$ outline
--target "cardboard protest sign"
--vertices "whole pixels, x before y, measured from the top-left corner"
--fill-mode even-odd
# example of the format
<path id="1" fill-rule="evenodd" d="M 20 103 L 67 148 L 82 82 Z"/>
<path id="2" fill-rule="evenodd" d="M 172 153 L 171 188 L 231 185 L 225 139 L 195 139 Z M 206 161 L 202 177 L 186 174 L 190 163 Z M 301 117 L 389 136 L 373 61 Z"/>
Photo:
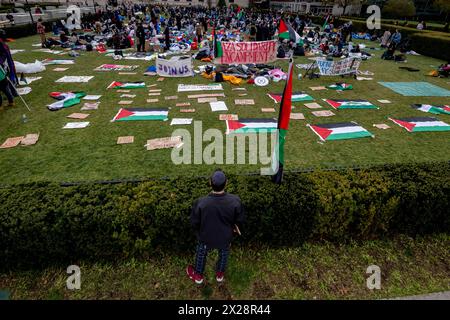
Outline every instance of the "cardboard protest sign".
<path id="1" fill-rule="evenodd" d="M 219 101 L 215 102 L 210 102 L 211 111 L 213 112 L 220 111 L 227 111 L 228 109 L 224 101 Z"/>
<path id="2" fill-rule="evenodd" d="M 351 57 L 339 61 L 317 60 L 316 61 L 318 67 L 321 75 L 335 76 L 336 75 L 343 75 L 355 72 L 359 67 L 361 60 L 356 59 Z"/>
<path id="3" fill-rule="evenodd" d="M 254 105 L 255 103 L 253 99 L 235 99 L 235 104 L 238 105 Z"/>
<path id="4" fill-rule="evenodd" d="M 191 118 L 173 118 L 170 124 L 171 125 L 189 125 L 191 124 L 193 119 Z"/>
<path id="5" fill-rule="evenodd" d="M 55 82 L 60 83 L 86 83 L 93 78 L 95 77 L 93 76 L 65 76 L 61 78 L 55 81 Z"/>
<path id="6" fill-rule="evenodd" d="M 121 136 L 123 137 L 118 137 L 117 142 L 117 144 L 130 144 L 134 142 L 134 136 Z"/>
<path id="7" fill-rule="evenodd" d="M 225 94 L 221 93 L 222 94 L 202 94 L 192 95 L 188 95 L 188 98 L 191 99 L 191 98 L 194 99 L 210 97 L 225 97 Z"/>
<path id="8" fill-rule="evenodd" d="M 156 60 L 156 66 L 158 76 L 171 77 L 188 77 L 193 75 L 193 69 L 191 57 L 183 56 L 173 57 L 169 60 L 158 58 Z"/>
<path id="9" fill-rule="evenodd" d="M 277 111 L 274 109 L 276 108 L 263 108 L 260 110 L 264 113 L 269 113 Z"/>
<path id="10" fill-rule="evenodd" d="M 314 111 L 311 113 L 315 116 L 320 117 L 327 117 L 336 115 L 331 111 L 327 110 L 323 110 L 321 111 Z"/>
<path id="11" fill-rule="evenodd" d="M 311 109 L 315 109 L 322 108 L 322 106 L 317 103 L 306 103 L 304 104 L 307 108 Z"/>
<path id="12" fill-rule="evenodd" d="M 184 107 L 192 105 L 188 102 L 183 102 L 181 103 L 176 103 L 176 107 Z"/>
<path id="13" fill-rule="evenodd" d="M 236 120 L 234 121 L 238 120 L 238 115 L 234 114 L 220 114 L 219 116 L 219 120 L 225 121 L 232 120 Z"/>
<path id="14" fill-rule="evenodd" d="M 147 140 L 147 145 L 146 143 L 147 150 L 154 150 L 158 149 L 175 148 L 179 147 L 183 144 L 181 136 L 175 136 L 173 137 L 168 137 L 155 139 Z"/>
<path id="15" fill-rule="evenodd" d="M 216 102 L 217 100 L 217 98 L 213 97 L 209 97 L 205 98 L 198 98 L 197 102 L 200 103 Z"/>
<path id="16" fill-rule="evenodd" d="M 4 143 L 0 146 L 1 149 L 17 147 L 15 146 L 19 145 L 24 138 L 23 136 L 19 137 L 15 137 L 6 139 Z"/>
<path id="17" fill-rule="evenodd" d="M 96 110 L 97 110 L 100 103 L 101 102 L 98 102 L 94 103 L 84 103 L 83 107 L 79 110 L 83 111 Z"/>
<path id="18" fill-rule="evenodd" d="M 94 69 L 94 71 L 130 71 L 134 70 L 138 68 L 138 65 L 124 65 L 108 64 L 104 64 Z"/>
<path id="19" fill-rule="evenodd" d="M 183 113 L 193 113 L 195 112 L 195 108 L 187 109 L 182 108 L 181 110 L 180 108 L 180 112 Z"/>
<path id="20" fill-rule="evenodd" d="M 78 113 L 73 113 L 69 115 L 68 114 L 67 118 L 76 119 L 84 119 L 88 117 L 89 115 L 90 114 Z"/>
<path id="21" fill-rule="evenodd" d="M 149 103 L 159 102 L 159 99 L 148 99 L 146 100 L 148 104 Z"/>
<path id="22" fill-rule="evenodd" d="M 304 120 L 305 118 L 303 114 L 304 113 L 291 113 L 290 115 L 290 119 L 293 120 Z"/>
<path id="23" fill-rule="evenodd" d="M 379 129 L 384 129 L 382 130 L 388 129 L 391 127 L 385 124 L 374 124 L 373 126 Z"/>
<path id="24" fill-rule="evenodd" d="M 39 134 L 28 134 L 22 139 L 21 144 L 21 145 L 26 146 L 32 145 L 36 144 L 39 138 Z"/>
<path id="25" fill-rule="evenodd" d="M 178 88 L 177 91 L 180 92 L 199 91 L 208 91 L 219 90 L 223 90 L 222 84 L 218 84 L 200 85 L 194 85 L 178 84 Z"/>
<path id="26" fill-rule="evenodd" d="M 278 40 L 269 40 L 271 41 L 247 42 L 218 42 L 218 52 L 216 55 L 215 63 L 220 64 L 263 64 L 275 61 L 277 57 L 277 50 Z"/>

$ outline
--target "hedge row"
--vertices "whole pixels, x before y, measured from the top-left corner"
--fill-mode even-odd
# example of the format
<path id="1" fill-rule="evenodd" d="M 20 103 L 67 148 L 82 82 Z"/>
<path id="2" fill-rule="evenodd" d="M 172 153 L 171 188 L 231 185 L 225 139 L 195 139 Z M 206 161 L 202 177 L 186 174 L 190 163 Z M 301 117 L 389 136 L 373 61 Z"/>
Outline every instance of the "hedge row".
<path id="1" fill-rule="evenodd" d="M 416 29 L 386 24 L 381 24 L 381 30 L 391 30 L 391 32 L 397 29 L 401 32 L 403 37 L 409 37 L 411 40 L 411 45 L 413 50 L 421 54 L 439 59 L 445 60 L 449 60 L 450 37 L 450 33 L 428 31 L 424 30 L 420 31 Z M 367 28 L 366 21 L 361 21 L 352 19 L 354 30 L 357 32 L 364 32 L 368 31 Z M 319 24 L 323 24 L 323 19 L 321 18 L 314 22 Z M 340 23 L 344 23 L 350 20 L 347 19 L 340 19 Z"/>
<path id="2" fill-rule="evenodd" d="M 36 35 L 37 31 L 36 27 L 37 19 L 34 24 L 29 24 L 10 26 L 3 28 L 6 32 L 8 38 L 12 38 L 17 39 L 29 36 Z M 47 32 L 51 31 L 53 22 L 55 22 L 60 21 L 57 19 L 55 20 L 44 21 L 43 24 L 45 25 Z"/>
<path id="3" fill-rule="evenodd" d="M 159 180 L 132 184 L 128 183 L 111 185 L 89 184 L 67 187 L 45 183 L 16 186 L 0 190 L 0 268 L 37 267 L 58 263 L 72 263 L 80 260 L 113 260 L 132 257 L 143 257 L 162 250 L 175 252 L 192 249 L 195 239 L 189 223 L 190 207 L 195 198 L 208 194 L 209 190 L 206 178 L 182 178 L 174 180 Z M 268 177 L 252 176 L 230 176 L 228 191 L 240 195 L 246 211 L 247 223 L 239 240 L 240 244 L 280 246 L 295 246 L 307 241 L 325 240 L 338 242 L 354 239 L 364 240 L 400 234 L 427 234 L 441 232 L 450 232 L 450 163 L 440 163 L 427 165 L 411 166 L 406 165 L 351 171 L 336 171 L 286 174 L 284 183 L 280 186 L 273 184 Z"/>

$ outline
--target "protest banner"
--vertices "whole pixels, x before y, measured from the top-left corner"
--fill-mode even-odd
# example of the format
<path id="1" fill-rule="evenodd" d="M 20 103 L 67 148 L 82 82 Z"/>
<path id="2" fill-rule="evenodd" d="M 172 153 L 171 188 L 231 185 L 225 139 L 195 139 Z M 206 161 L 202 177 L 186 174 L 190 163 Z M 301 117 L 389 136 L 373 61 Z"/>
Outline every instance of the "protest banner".
<path id="1" fill-rule="evenodd" d="M 319 69 L 321 75 L 330 76 L 342 75 L 354 73 L 358 70 L 361 61 L 359 59 L 351 58 L 347 58 L 339 61 L 317 60 L 316 62 Z"/>
<path id="2" fill-rule="evenodd" d="M 169 60 L 157 58 L 156 63 L 157 75 L 165 77 L 188 77 L 193 75 L 193 70 L 192 61 L 190 57 L 183 56 L 179 57 L 173 57 Z"/>
<path id="3" fill-rule="evenodd" d="M 277 40 L 269 40 L 271 41 L 249 42 L 220 42 L 220 49 L 218 50 L 220 53 L 215 60 L 215 63 L 222 64 L 263 64 L 275 61 L 277 56 Z"/>

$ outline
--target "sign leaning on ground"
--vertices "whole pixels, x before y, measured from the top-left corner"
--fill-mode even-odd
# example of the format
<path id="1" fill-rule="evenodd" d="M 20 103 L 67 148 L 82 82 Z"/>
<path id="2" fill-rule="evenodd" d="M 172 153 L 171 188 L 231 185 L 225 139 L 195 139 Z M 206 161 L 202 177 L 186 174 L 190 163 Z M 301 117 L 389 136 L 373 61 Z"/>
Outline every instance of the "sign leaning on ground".
<path id="1" fill-rule="evenodd" d="M 158 58 L 156 59 L 156 63 L 157 75 L 165 77 L 187 77 L 193 75 L 193 70 L 192 61 L 190 57 L 184 56 L 179 57 L 173 57 L 169 60 Z"/>

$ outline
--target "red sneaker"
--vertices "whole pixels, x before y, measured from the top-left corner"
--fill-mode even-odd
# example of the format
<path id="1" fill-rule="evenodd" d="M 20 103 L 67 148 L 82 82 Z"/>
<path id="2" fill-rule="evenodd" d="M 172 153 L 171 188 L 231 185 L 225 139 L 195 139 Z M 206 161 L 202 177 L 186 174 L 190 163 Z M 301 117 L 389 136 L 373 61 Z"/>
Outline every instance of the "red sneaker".
<path id="1" fill-rule="evenodd" d="M 195 282 L 197 284 L 202 284 L 203 282 L 203 275 L 197 274 L 196 274 L 194 269 L 192 265 L 188 265 L 186 269 L 186 272 L 189 278 Z"/>
<path id="2" fill-rule="evenodd" d="M 224 281 L 224 272 L 216 272 L 216 281 L 220 283 Z"/>

